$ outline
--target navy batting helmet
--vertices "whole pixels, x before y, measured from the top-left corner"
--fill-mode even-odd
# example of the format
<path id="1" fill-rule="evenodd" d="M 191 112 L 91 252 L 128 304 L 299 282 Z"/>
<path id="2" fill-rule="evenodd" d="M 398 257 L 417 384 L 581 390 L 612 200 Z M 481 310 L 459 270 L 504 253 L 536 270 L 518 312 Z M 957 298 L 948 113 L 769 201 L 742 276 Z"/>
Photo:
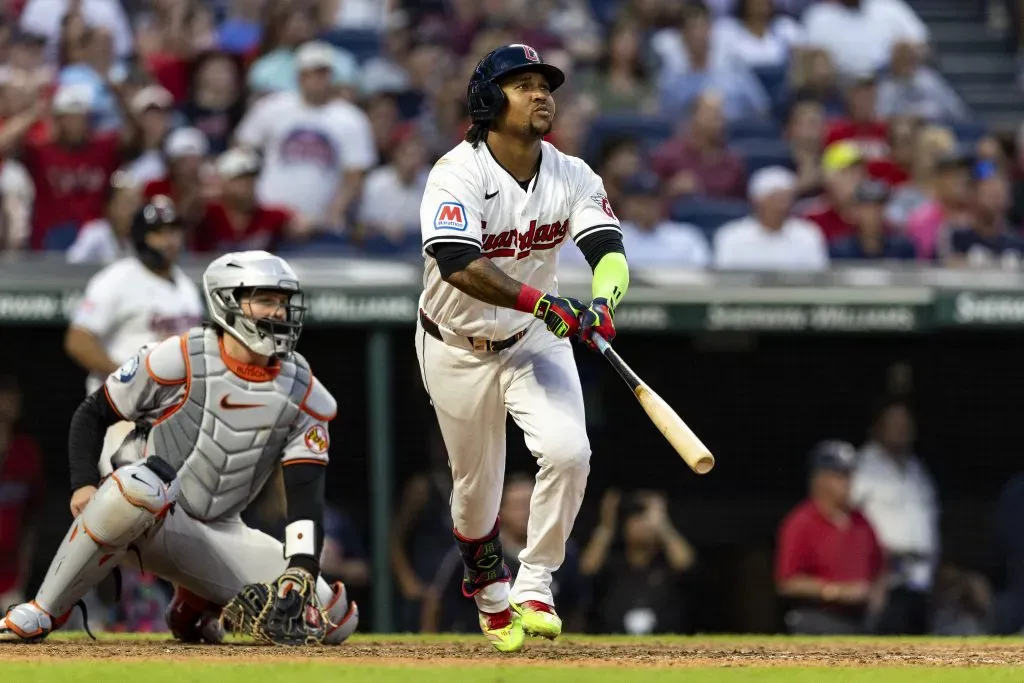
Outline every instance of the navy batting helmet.
<path id="1" fill-rule="evenodd" d="M 524 44 L 512 44 L 497 49 L 487 54 L 478 64 L 468 85 L 468 102 L 470 118 L 474 122 L 487 122 L 496 118 L 504 104 L 505 96 L 497 82 L 502 77 L 523 72 L 537 72 L 545 77 L 552 92 L 562 85 L 566 79 L 564 73 L 553 65 L 544 63 L 535 49 Z"/>
<path id="2" fill-rule="evenodd" d="M 181 227 L 181 223 L 171 199 L 164 195 L 156 195 L 138 209 L 133 217 L 130 230 L 137 257 L 147 266 L 152 269 L 161 270 L 169 267 L 170 262 L 165 254 L 149 246 L 146 242 L 146 235 L 150 232 L 163 229 L 170 226 Z"/>

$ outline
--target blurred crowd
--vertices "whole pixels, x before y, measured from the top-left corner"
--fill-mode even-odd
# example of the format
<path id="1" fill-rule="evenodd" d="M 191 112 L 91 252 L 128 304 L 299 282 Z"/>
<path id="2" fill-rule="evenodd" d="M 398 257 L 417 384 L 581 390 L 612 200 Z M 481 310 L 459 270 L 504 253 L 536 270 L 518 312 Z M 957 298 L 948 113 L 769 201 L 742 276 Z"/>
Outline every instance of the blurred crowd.
<path id="1" fill-rule="evenodd" d="M 878 259 L 1016 268 L 1023 252 L 1024 167 L 1015 134 L 989 134 L 937 70 L 927 27 L 902 0 L 483 0 L 151 0 L 20 0 L 5 4 L 0 41 L 0 250 L 61 250 L 74 262 L 107 263 L 130 251 L 126 220 L 142 197 L 168 193 L 186 221 L 186 250 L 203 253 L 246 247 L 307 254 L 419 255 L 418 204 L 431 163 L 461 140 L 467 126 L 465 86 L 478 58 L 494 47 L 519 40 L 568 73 L 550 143 L 589 162 L 604 178 L 609 198 L 625 225 L 625 246 L 633 263 L 687 268 L 816 270 L 836 261 Z M 569 248 L 564 261 L 584 264 Z"/>
<path id="2" fill-rule="evenodd" d="M 467 127 L 465 86 L 479 57 L 498 45 L 524 41 L 570 75 L 556 97 L 559 115 L 549 141 L 597 169 L 620 219 L 630 263 L 700 269 L 819 270 L 847 260 L 901 260 L 965 266 L 1018 268 L 1024 255 L 1024 143 L 985 130 L 933 65 L 928 29 L 902 0 L 422 0 L 23 0 L 7 3 L 0 32 L 0 251 L 61 251 L 73 263 L 109 264 L 131 254 L 130 219 L 146 197 L 169 195 L 183 220 L 182 249 L 195 253 L 258 248 L 289 254 L 420 255 L 419 202 L 431 163 L 461 140 Z M 825 441 L 810 454 L 808 498 L 780 523 L 774 576 L 785 630 L 804 633 L 1010 633 L 1024 629 L 1024 536 L 1019 532 L 1024 483 L 1011 480 L 998 504 L 997 532 L 1004 572 L 994 581 L 943 563 L 937 528 L 940 496 L 923 460 L 914 453 L 913 413 L 898 399 L 879 406 L 864 445 Z M 606 491 L 594 529 L 580 529 L 555 580 L 555 598 L 571 630 L 626 633 L 682 632 L 692 628 L 692 578 L 702 559 L 668 514 L 672 503 L 659 491 Z M 400 630 L 475 631 L 474 604 L 459 595 L 459 558 L 451 542 L 450 481 L 444 448 L 435 437 L 431 468 L 407 482 L 390 539 Z M 43 461 L 34 439 L 16 430 L 20 404 L 17 382 L 0 377 L 0 607 L 23 600 L 32 553 L 33 515 L 44 492 Z M 106 586 L 90 595 L 94 625 L 111 630 L 163 630 L 168 586 L 138 573 L 124 576 L 120 602 Z M 343 510 L 329 511 L 323 569 L 357 592 L 386 577 L 370 577 L 366 537 Z M 513 571 L 525 537 L 532 478 L 510 473 L 501 508 L 503 546 Z M 109 328 L 91 330 L 106 349 L 99 355 L 68 351 L 83 367 L 102 376 L 125 360 L 108 344 Z M 257 509 L 252 523 L 279 534 L 274 515 Z M 572 246 L 562 252 L 565 264 L 586 265 Z M 181 330 L 145 329 L 157 339 Z"/>

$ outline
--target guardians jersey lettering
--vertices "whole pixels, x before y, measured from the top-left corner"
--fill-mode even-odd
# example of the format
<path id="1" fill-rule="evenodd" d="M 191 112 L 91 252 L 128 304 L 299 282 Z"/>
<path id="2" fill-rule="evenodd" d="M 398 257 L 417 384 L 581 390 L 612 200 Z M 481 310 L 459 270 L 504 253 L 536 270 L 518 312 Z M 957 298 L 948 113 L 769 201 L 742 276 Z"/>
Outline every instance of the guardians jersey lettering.
<path id="1" fill-rule="evenodd" d="M 532 220 L 526 233 L 521 233 L 513 228 L 500 233 L 485 234 L 482 249 L 482 255 L 489 258 L 514 257 L 518 259 L 526 258 L 535 250 L 554 249 L 562 243 L 569 229 L 569 219 L 539 226 L 536 220 Z M 486 222 L 482 223 L 482 231 L 486 232 Z"/>

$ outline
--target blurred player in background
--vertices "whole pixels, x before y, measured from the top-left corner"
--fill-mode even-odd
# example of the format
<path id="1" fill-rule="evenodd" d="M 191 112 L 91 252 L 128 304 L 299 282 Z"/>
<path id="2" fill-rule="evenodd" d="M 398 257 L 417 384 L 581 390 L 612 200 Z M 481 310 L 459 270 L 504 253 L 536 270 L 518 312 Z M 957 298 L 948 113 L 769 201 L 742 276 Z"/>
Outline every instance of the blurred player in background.
<path id="1" fill-rule="evenodd" d="M 132 218 L 131 233 L 134 254 L 110 265 L 95 275 L 87 285 L 84 297 L 73 317 L 65 338 L 65 350 L 72 359 L 90 373 L 86 383 L 86 393 L 90 394 L 100 388 L 105 378 L 136 353 L 141 346 L 180 334 L 201 322 L 203 313 L 201 297 L 195 284 L 176 264 L 182 244 L 183 235 L 174 205 L 167 196 L 156 196 L 141 207 Z M 101 460 L 101 475 L 109 474 L 111 470 L 109 458 L 132 428 L 132 423 L 125 421 L 113 426 L 108 432 Z"/>

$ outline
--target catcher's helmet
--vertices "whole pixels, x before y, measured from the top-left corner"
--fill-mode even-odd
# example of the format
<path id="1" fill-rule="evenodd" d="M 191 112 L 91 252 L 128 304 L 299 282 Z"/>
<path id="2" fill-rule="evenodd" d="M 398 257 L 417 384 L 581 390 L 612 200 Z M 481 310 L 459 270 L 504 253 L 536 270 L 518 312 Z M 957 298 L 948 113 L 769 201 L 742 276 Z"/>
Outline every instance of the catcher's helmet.
<path id="1" fill-rule="evenodd" d="M 478 64 L 468 85 L 468 103 L 471 120 L 475 123 L 492 121 L 498 115 L 505 101 L 504 95 L 497 82 L 501 77 L 522 72 L 536 72 L 542 74 L 547 80 L 551 91 L 555 90 L 564 83 L 565 77 L 562 71 L 553 65 L 544 63 L 535 49 L 525 44 L 511 44 L 497 49 L 487 54 Z"/>
<path id="2" fill-rule="evenodd" d="M 157 270 L 165 269 L 170 266 L 170 261 L 164 253 L 149 246 L 146 241 L 146 235 L 151 232 L 169 227 L 182 227 L 171 198 L 164 195 L 155 195 L 135 212 L 129 229 L 136 255 L 147 267 Z"/>

